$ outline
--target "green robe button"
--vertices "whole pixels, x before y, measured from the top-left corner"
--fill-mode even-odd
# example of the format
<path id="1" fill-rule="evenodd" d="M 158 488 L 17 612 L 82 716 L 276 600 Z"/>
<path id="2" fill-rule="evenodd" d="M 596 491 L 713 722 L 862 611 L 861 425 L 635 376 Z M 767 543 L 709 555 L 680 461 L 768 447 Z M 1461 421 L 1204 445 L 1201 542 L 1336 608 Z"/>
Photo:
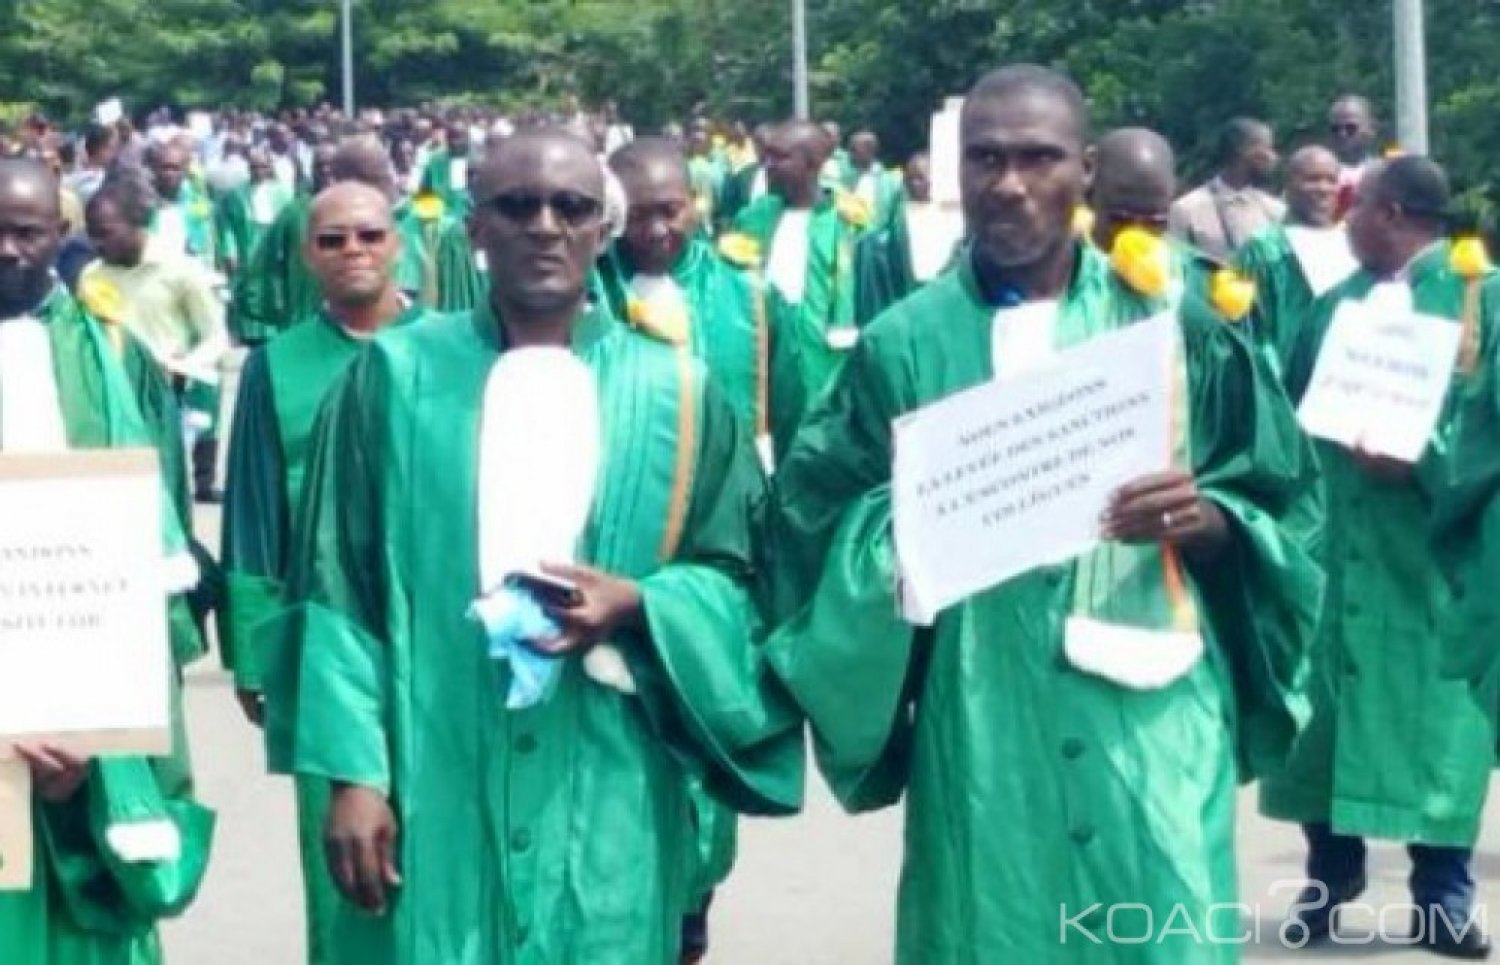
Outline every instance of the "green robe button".
<path id="1" fill-rule="evenodd" d="M 1069 835 L 1072 841 L 1079 845 L 1087 845 L 1094 839 L 1094 829 L 1087 825 L 1081 825 L 1071 830 Z"/>
<path id="2" fill-rule="evenodd" d="M 526 852 L 531 846 L 532 842 L 532 838 L 529 832 L 524 829 L 520 829 L 513 832 L 510 838 L 511 849 L 517 852 Z"/>
<path id="3" fill-rule="evenodd" d="M 531 734 L 521 734 L 515 739 L 514 746 L 516 751 L 521 754 L 530 754 L 536 751 L 538 747 L 538 742 L 536 737 Z"/>
<path id="4" fill-rule="evenodd" d="M 1063 757 L 1068 760 L 1075 760 L 1081 756 L 1085 752 L 1086 746 L 1083 741 L 1076 738 L 1069 738 L 1063 741 L 1061 748 L 1061 752 Z"/>

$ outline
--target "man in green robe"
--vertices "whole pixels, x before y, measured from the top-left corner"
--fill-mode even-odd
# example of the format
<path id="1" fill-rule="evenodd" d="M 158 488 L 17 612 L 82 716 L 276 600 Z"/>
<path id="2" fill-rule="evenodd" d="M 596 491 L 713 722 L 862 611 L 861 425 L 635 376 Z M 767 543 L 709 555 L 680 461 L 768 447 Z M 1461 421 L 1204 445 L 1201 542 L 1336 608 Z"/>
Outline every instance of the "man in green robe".
<path id="1" fill-rule="evenodd" d="M 899 173 L 885 168 L 880 160 L 880 143 L 877 135 L 870 131 L 859 131 L 850 138 L 848 173 L 841 187 L 861 201 L 869 212 L 871 224 L 881 224 L 889 217 L 902 189 L 902 178 Z"/>
<path id="2" fill-rule="evenodd" d="M 903 190 L 892 203 L 885 220 L 859 238 L 855 249 L 856 301 L 855 318 L 861 327 L 951 266 L 963 233 L 962 212 L 932 203 L 931 192 L 930 159 L 926 153 L 918 153 L 909 160 L 903 171 Z"/>
<path id="3" fill-rule="evenodd" d="M 148 155 L 152 181 L 160 203 L 154 214 L 151 232 L 153 236 L 176 252 L 190 256 L 211 270 L 218 266 L 214 207 L 206 192 L 196 181 L 188 176 L 192 159 L 185 149 L 174 142 L 155 147 Z"/>
<path id="4" fill-rule="evenodd" d="M 375 187 L 391 199 L 397 229 L 402 238 L 401 258 L 396 270 L 398 286 L 426 308 L 442 305 L 444 290 L 469 288 L 474 267 L 466 252 L 461 254 L 437 242 L 459 222 L 438 198 L 429 194 L 430 206 L 396 202 L 400 196 L 384 148 L 372 138 L 354 137 L 338 145 L 329 170 L 333 182 L 355 181 Z M 243 344 L 259 344 L 292 325 L 319 312 L 321 293 L 303 258 L 309 203 L 304 198 L 286 208 L 236 279 L 230 329 Z"/>
<path id="5" fill-rule="evenodd" d="M 690 180 L 680 148 L 665 138 L 641 138 L 616 152 L 609 162 L 630 200 L 627 228 L 602 264 L 602 280 L 614 317 L 654 335 L 684 342 L 705 363 L 717 387 L 753 436 L 768 469 L 774 466 L 774 455 L 785 453 L 805 407 L 793 342 L 784 335 L 788 308 L 757 274 L 727 261 L 701 235 Z"/>
<path id="6" fill-rule="evenodd" d="M 446 128 L 444 146 L 429 156 L 421 178 L 421 193 L 431 193 L 441 199 L 447 211 L 459 219 L 465 218 L 470 210 L 469 180 L 471 159 L 471 144 L 467 123 L 451 123 Z"/>
<path id="7" fill-rule="evenodd" d="M 518 134 L 500 143 L 476 173 L 472 231 L 501 284 L 479 308 L 384 332 L 352 366 L 325 405 L 312 452 L 288 578 L 288 609 L 266 631 L 266 735 L 272 768 L 330 780 L 334 796 L 326 833 L 331 870 L 347 901 L 337 910 L 332 951 L 334 963 L 493 965 L 534 961 L 664 965 L 677 960 L 680 922 L 693 897 L 689 778 L 738 810 L 786 814 L 801 803 L 802 757 L 799 718 L 759 665 L 751 634 L 749 518 L 764 489 L 748 435 L 689 351 L 609 322 L 585 309 L 586 277 L 603 240 L 603 171 L 588 146 L 562 132 Z M 486 526 L 498 513 L 534 514 L 492 499 L 525 481 L 527 460 L 556 457 L 542 439 L 522 452 L 494 438 L 518 420 L 492 401 L 512 373 L 544 363 L 584 376 L 598 400 L 567 414 L 586 421 L 597 411 L 599 470 L 575 566 L 540 564 L 548 578 L 568 581 L 542 604 L 560 636 L 528 641 L 528 652 L 549 658 L 552 686 L 519 709 L 507 709 L 522 654 L 503 649 L 465 612 L 492 599 L 514 568 L 489 572 L 496 548 L 517 533 Z"/>
<path id="8" fill-rule="evenodd" d="M 400 244 L 387 199 L 375 189 L 357 182 L 343 182 L 327 189 L 312 201 L 305 258 L 324 295 L 324 309 L 250 354 L 241 377 L 224 511 L 221 558 L 226 569 L 227 598 L 218 622 L 221 657 L 234 678 L 238 698 L 250 720 L 259 725 L 263 716 L 262 670 L 254 652 L 256 626 L 277 612 L 292 543 L 291 528 L 306 472 L 315 417 L 325 394 L 369 341 L 382 329 L 416 320 L 425 310 L 412 307 L 393 280 Z M 337 897 L 322 855 L 322 823 L 327 811 L 328 783 L 317 778 L 300 778 L 297 784 L 309 962 L 330 962 L 329 934 Z"/>
<path id="9" fill-rule="evenodd" d="M 1474 888 L 1470 867 L 1494 760 L 1495 740 L 1483 709 L 1462 681 L 1446 677 L 1439 624 L 1456 603 L 1434 556 L 1429 535 L 1444 506 L 1449 471 L 1443 445 L 1465 429 L 1455 422 L 1456 406 L 1483 386 L 1461 345 L 1447 415 L 1422 461 L 1414 466 L 1325 442 L 1318 444 L 1330 521 L 1324 553 L 1330 582 L 1327 605 L 1315 653 L 1312 723 L 1297 741 L 1286 767 L 1262 784 L 1261 810 L 1270 817 L 1302 823 L 1309 843 L 1307 874 L 1312 883 L 1295 905 L 1293 916 L 1313 938 L 1330 932 L 1338 906 L 1358 897 L 1366 887 L 1366 837 L 1404 841 L 1412 861 L 1410 886 L 1419 914 L 1413 935 L 1433 951 L 1471 959 L 1488 955 L 1488 939 L 1471 916 Z M 1341 304 L 1377 295 L 1404 302 L 1437 325 L 1451 319 L 1492 345 L 1497 289 L 1494 276 L 1465 279 L 1450 264 L 1451 247 L 1443 239 L 1444 216 L 1450 202 L 1446 177 L 1438 166 L 1423 157 L 1407 157 L 1370 166 L 1362 181 L 1348 220 L 1349 240 L 1362 269 L 1315 303 L 1298 328 L 1285 376 L 1290 394 L 1299 400 L 1311 381 L 1319 350 Z"/>
<path id="10" fill-rule="evenodd" d="M 1286 220 L 1259 233 L 1237 253 L 1237 267 L 1257 285 L 1256 307 L 1249 321 L 1249 334 L 1280 372 L 1285 370 L 1290 353 L 1315 299 L 1324 295 L 1358 269 L 1344 227 L 1336 221 L 1339 198 L 1339 164 L 1332 152 L 1320 146 L 1306 146 L 1293 154 L 1287 164 L 1286 198 L 1288 210 Z"/>
<path id="11" fill-rule="evenodd" d="M 167 758 L 109 757 L 86 762 L 58 748 L 30 745 L 16 749 L 31 770 L 34 867 L 32 885 L 24 891 L 0 892 L 0 945 L 6 965 L 154 965 L 162 960 L 155 922 L 181 912 L 194 897 L 206 869 L 214 816 L 192 800 L 177 669 L 163 667 L 172 678 L 173 755 Z M 103 448 L 153 445 L 152 432 L 132 398 L 132 389 L 101 328 L 49 273 L 63 233 L 56 182 L 45 168 L 30 161 L 0 160 L 0 326 L 39 326 L 45 329 L 45 365 L 58 411 L 54 420 L 38 410 L 51 399 L 22 399 L 1 391 L 9 404 L 28 402 L 32 439 L 0 439 L 0 449 Z M 124 826 L 166 820 L 179 843 L 176 857 L 134 855 L 118 833 Z M 166 548 L 180 550 L 184 539 L 170 511 L 163 522 Z M 35 425 L 55 425 L 56 438 L 37 436 Z"/>
<path id="12" fill-rule="evenodd" d="M 828 155 L 828 139 L 820 126 L 807 121 L 789 121 L 775 128 L 768 137 L 762 155 L 766 168 L 769 192 L 743 209 L 735 219 L 733 234 L 724 239 L 723 250 L 738 263 L 761 270 L 769 283 L 795 311 L 796 321 L 792 328 L 801 367 L 804 392 L 809 401 L 819 396 L 859 336 L 854 324 L 855 286 L 853 251 L 858 231 L 819 180 L 819 172 Z M 750 244 L 740 247 L 739 236 L 750 239 Z"/>
<path id="13" fill-rule="evenodd" d="M 1073 82 L 1048 69 L 1015 65 L 985 76 L 968 95 L 962 112 L 960 186 L 972 240 L 955 268 L 871 323 L 829 394 L 810 413 L 778 475 L 773 598 L 785 621 L 766 644 L 768 659 L 809 716 L 819 765 L 845 807 L 858 811 L 891 805 L 905 796 L 906 828 L 895 959 L 904 965 L 991 962 L 1203 965 L 1238 960 L 1237 934 L 1234 819 L 1237 781 L 1278 762 L 1297 726 L 1306 646 L 1317 617 L 1322 575 L 1300 546 L 1317 532 L 1313 460 L 1282 391 L 1242 340 L 1199 301 L 1143 297 L 1122 284 L 1096 249 L 1076 238 L 1071 221 L 1088 176 L 1086 108 Z M 1100 547 L 1069 562 L 1032 570 L 943 610 L 929 629 L 910 626 L 899 615 L 891 488 L 892 420 L 972 386 L 1029 371 L 1063 348 L 1166 311 L 1179 314 L 1181 339 L 1175 377 L 1185 388 L 1173 441 L 1178 469 L 1123 487 L 1102 522 Z M 1157 631 L 1194 626 L 1204 650 L 1162 683 L 1138 688 L 1070 661 L 1072 618 L 1092 616 L 1163 639 Z M 1050 340 L 1035 337 L 1046 303 L 1056 300 Z"/>
<path id="14" fill-rule="evenodd" d="M 284 211 L 294 200 L 293 192 L 277 178 L 269 155 L 263 148 L 250 150 L 247 158 L 250 177 L 248 182 L 232 191 L 221 200 L 218 215 L 219 248 L 225 271 L 232 276 L 238 276 L 246 269 L 262 238 L 276 226 Z"/>

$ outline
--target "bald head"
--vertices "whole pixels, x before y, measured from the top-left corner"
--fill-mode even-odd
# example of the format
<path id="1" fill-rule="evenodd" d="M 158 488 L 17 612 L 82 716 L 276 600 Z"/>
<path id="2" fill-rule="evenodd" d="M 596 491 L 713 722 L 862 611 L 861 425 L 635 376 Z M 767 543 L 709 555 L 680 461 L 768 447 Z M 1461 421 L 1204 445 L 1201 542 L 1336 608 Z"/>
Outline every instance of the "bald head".
<path id="1" fill-rule="evenodd" d="M 1096 145 L 1096 164 L 1091 198 L 1095 214 L 1092 237 L 1101 250 L 1110 251 L 1119 232 L 1132 226 L 1158 234 L 1164 233 L 1168 224 L 1168 215 L 1177 187 L 1174 151 L 1165 138 L 1153 131 L 1142 128 L 1123 128 L 1105 134 Z"/>
<path id="2" fill-rule="evenodd" d="M 538 128 L 522 131 L 502 140 L 487 154 L 475 173 L 474 188 L 477 201 L 495 193 L 498 187 L 519 180 L 535 180 L 538 170 L 553 164 L 560 164 L 562 173 L 573 190 L 602 200 L 604 188 L 602 170 L 589 144 L 571 131 L 559 128 Z"/>
<path id="3" fill-rule="evenodd" d="M 34 310 L 52 287 L 51 271 L 63 234 L 58 184 L 50 170 L 39 161 L 17 158 L 0 159 L 0 319 L 11 318 Z"/>
<path id="4" fill-rule="evenodd" d="M 384 149 L 376 138 L 367 136 L 354 136 L 340 143 L 329 163 L 329 173 L 334 182 L 354 181 L 373 187 L 390 199 L 395 199 L 397 192 L 389 161 Z"/>
<path id="5" fill-rule="evenodd" d="M 776 126 L 767 134 L 762 150 L 769 190 L 794 208 L 805 209 L 813 206 L 819 195 L 819 175 L 836 142 L 832 141 L 824 127 L 808 120 L 790 120 Z"/>
<path id="6" fill-rule="evenodd" d="M 43 212 L 60 217 L 60 199 L 57 179 L 47 165 L 39 160 L 27 157 L 0 157 L 0 208 L 20 203 L 39 206 Z"/>
<path id="7" fill-rule="evenodd" d="M 671 176 L 680 178 L 684 186 L 691 184 L 686 159 L 679 145 L 669 138 L 660 136 L 640 137 L 615 151 L 609 158 L 609 165 L 626 190 L 627 197 L 634 197 L 636 193 L 632 188 L 633 184 L 648 176 L 653 180 L 659 180 L 670 172 Z"/>
<path id="8" fill-rule="evenodd" d="M 1048 101 L 1080 146 L 1087 140 L 1089 124 L 1087 107 L 1081 91 L 1073 81 L 1063 73 L 1050 68 L 1027 64 L 1021 64 L 999 68 L 984 75 L 971 89 L 965 99 L 961 117 L 961 127 L 969 127 L 979 116 L 990 112 L 997 106 L 1016 99 Z"/>
<path id="9" fill-rule="evenodd" d="M 362 182 L 350 180 L 333 184 L 315 196 L 311 204 L 309 216 L 310 230 L 316 230 L 322 223 L 347 217 L 350 212 L 357 212 L 378 223 L 388 226 L 392 224 L 391 205 L 386 196 L 378 189 Z"/>

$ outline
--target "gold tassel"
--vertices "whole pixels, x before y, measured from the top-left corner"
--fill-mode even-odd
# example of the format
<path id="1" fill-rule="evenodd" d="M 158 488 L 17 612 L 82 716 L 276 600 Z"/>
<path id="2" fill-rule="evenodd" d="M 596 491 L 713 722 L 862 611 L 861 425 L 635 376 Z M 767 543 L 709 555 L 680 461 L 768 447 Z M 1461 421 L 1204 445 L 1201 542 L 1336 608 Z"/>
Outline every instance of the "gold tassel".
<path id="1" fill-rule="evenodd" d="M 1477 370 L 1480 345 L 1479 321 L 1481 298 L 1481 278 L 1471 278 L 1466 281 L 1461 327 L 1461 337 L 1458 364 L 1458 371 L 1465 376 L 1471 375 Z"/>

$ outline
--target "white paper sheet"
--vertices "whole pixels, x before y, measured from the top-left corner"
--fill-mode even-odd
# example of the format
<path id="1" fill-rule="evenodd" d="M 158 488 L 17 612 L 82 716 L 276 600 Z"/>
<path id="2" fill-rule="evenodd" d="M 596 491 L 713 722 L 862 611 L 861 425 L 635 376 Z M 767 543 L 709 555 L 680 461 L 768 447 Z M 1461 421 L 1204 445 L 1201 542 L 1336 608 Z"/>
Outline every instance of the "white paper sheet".
<path id="1" fill-rule="evenodd" d="M 1346 229 L 1341 227 L 1321 229 L 1290 225 L 1285 229 L 1290 244 L 1315 298 L 1321 296 L 1351 276 L 1360 267 L 1349 245 Z"/>
<path id="2" fill-rule="evenodd" d="M 959 179 L 959 170 L 961 158 L 960 117 L 963 102 L 962 98 L 948 98 L 943 110 L 933 115 L 930 132 L 929 154 L 932 202 L 941 207 L 956 208 L 960 202 Z"/>
<path id="3" fill-rule="evenodd" d="M 170 660 L 161 572 L 160 478 L 153 452 L 145 451 L 0 456 L 0 738 L 129 732 L 154 734 L 142 746 L 160 754 L 167 749 Z"/>
<path id="4" fill-rule="evenodd" d="M 1308 389 L 1299 408 L 1299 421 L 1309 434 L 1354 448 L 1412 463 L 1420 458 L 1435 428 L 1450 384 L 1461 333 L 1459 323 L 1411 311 L 1409 292 L 1404 285 L 1381 286 L 1366 300 L 1340 303 L 1320 351 Z"/>
<path id="5" fill-rule="evenodd" d="M 1099 520 L 1113 493 L 1126 482 L 1169 468 L 1172 373 L 1178 336 L 1176 314 L 1166 313 L 1060 352 L 1046 369 L 965 390 L 897 420 L 893 474 L 894 522 L 905 617 L 915 623 L 930 623 L 942 609 L 1027 571 L 1073 558 L 1099 544 Z"/>

